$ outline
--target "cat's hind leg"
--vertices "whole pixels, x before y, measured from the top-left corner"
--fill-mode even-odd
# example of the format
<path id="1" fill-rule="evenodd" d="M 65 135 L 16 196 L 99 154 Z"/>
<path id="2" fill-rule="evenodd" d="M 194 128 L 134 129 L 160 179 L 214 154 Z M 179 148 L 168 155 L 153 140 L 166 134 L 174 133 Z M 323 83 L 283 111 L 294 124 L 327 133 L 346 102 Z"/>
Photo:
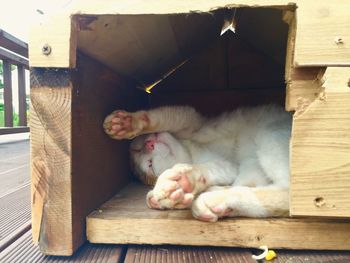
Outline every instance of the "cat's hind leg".
<path id="1" fill-rule="evenodd" d="M 201 193 L 192 205 L 192 213 L 195 218 L 203 221 L 214 222 L 223 217 L 236 217 L 240 216 L 249 217 L 269 217 L 284 216 L 288 215 L 289 205 L 289 193 L 287 188 L 271 185 L 273 186 L 259 187 L 247 187 L 239 186 L 221 190 Z"/>

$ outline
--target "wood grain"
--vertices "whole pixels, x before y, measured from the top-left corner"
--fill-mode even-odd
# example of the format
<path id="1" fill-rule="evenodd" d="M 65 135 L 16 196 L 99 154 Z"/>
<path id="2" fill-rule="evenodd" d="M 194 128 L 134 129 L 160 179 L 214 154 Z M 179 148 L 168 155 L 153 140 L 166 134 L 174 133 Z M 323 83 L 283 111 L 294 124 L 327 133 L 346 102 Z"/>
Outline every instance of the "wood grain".
<path id="1" fill-rule="evenodd" d="M 66 255 L 71 255 L 74 250 L 72 242 L 73 229 L 72 228 L 72 200 L 71 195 L 72 191 L 71 182 L 71 99 L 72 87 L 70 83 L 70 75 L 68 71 L 62 70 L 39 70 L 32 69 L 31 76 L 31 120 L 30 124 L 31 134 L 31 166 L 32 188 L 32 218 L 33 238 L 35 242 L 39 242 L 40 248 L 43 253 L 50 253 Z"/>
<path id="2" fill-rule="evenodd" d="M 98 243 L 139 244 L 171 244 L 205 246 L 220 246 L 258 247 L 262 244 L 272 248 L 315 249 L 350 249 L 350 245 L 347 241 L 350 237 L 350 221 L 346 221 L 306 219 L 252 219 L 242 218 L 221 220 L 215 223 L 201 222 L 192 218 L 190 210 L 164 211 L 152 210 L 146 207 L 145 200 L 147 189 L 143 186 L 132 184 L 118 194 L 112 199 L 88 216 L 87 221 L 87 234 L 89 242 Z"/>
<path id="3" fill-rule="evenodd" d="M 350 154 L 350 138 L 349 134 L 350 122 L 350 89 L 347 87 L 350 74 L 350 68 L 328 68 L 324 76 L 324 90 L 315 101 L 295 113 L 294 117 L 291 144 L 291 215 L 334 217 L 350 217 L 350 197 L 349 193 L 350 185 L 350 168 L 349 164 Z"/>
<path id="4" fill-rule="evenodd" d="M 295 111 L 299 106 L 299 108 L 303 106 L 303 104 L 308 104 L 315 100 L 318 96 L 323 90 L 321 78 L 324 72 L 325 68 L 323 67 L 307 67 L 301 68 L 295 67 L 294 62 L 295 51 L 296 27 L 296 12 L 292 11 L 286 11 L 283 16 L 283 20 L 289 25 L 289 31 L 288 36 L 286 57 L 285 70 L 286 94 L 285 107 L 287 111 Z"/>
<path id="5" fill-rule="evenodd" d="M 124 109 L 128 111 L 133 111 L 145 105 L 147 101 L 146 93 L 134 88 L 134 83 L 120 76 L 103 65 L 88 57 L 80 54 L 77 61 L 79 70 L 73 73 L 72 77 L 73 87 L 72 110 L 72 128 L 71 132 L 72 140 L 71 166 L 72 172 L 72 195 L 73 229 L 74 233 L 73 240 L 76 248 L 86 239 L 85 226 L 85 218 L 91 211 L 109 199 L 130 181 L 129 162 L 129 140 L 119 141 L 113 140 L 105 134 L 102 125 L 105 117 L 116 109 Z"/>
<path id="6" fill-rule="evenodd" d="M 350 18 L 349 14 L 350 2 L 346 0 L 337 0 L 333 1 L 321 0 L 315 5 L 312 1 L 304 0 L 299 0 L 297 3 L 297 33 L 295 47 L 295 55 L 294 62 L 296 66 L 350 66 L 350 32 L 348 29 L 350 25 Z M 342 39 L 341 43 L 335 43 L 338 38 Z"/>
<path id="7" fill-rule="evenodd" d="M 128 142 L 113 141 L 103 132 L 102 125 L 105 116 L 116 108 L 122 108 L 130 111 L 135 110 L 135 103 L 140 107 L 146 101 L 139 90 L 129 88 L 133 83 L 123 79 L 103 65 L 83 55 L 79 55 L 78 62 L 79 70 L 73 72 L 62 69 L 49 69 L 33 68 L 31 77 L 32 81 L 31 98 L 31 160 L 32 182 L 33 234 L 34 240 L 39 242 L 40 249 L 43 253 L 53 255 L 71 255 L 85 240 L 85 218 L 92 210 L 115 194 L 117 190 L 124 186 L 129 181 L 128 172 Z"/>

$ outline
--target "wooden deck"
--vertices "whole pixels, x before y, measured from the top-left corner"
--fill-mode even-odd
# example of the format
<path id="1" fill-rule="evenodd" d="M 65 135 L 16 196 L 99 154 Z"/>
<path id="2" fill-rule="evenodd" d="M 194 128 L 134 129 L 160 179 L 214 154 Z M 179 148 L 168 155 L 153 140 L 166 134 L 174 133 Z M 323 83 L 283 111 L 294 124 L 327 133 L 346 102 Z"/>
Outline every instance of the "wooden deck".
<path id="1" fill-rule="evenodd" d="M 29 140 L 2 140 L 0 135 L 0 254 L 0 263 L 23 262 L 102 262 L 108 263 L 117 262 L 135 263 L 140 262 L 189 262 L 194 263 L 199 262 L 244 263 L 257 262 L 251 258 L 251 254 L 260 252 L 253 249 L 210 247 L 161 246 L 111 245 L 100 245 L 86 244 L 78 250 L 73 257 L 62 257 L 46 256 L 41 254 L 37 246 L 33 245 L 31 238 L 30 209 L 30 196 L 29 153 Z M 297 263 L 307 262 L 311 263 L 315 262 L 319 263 L 324 262 L 350 262 L 350 251 L 293 251 L 277 250 L 278 258 L 272 262 Z"/>

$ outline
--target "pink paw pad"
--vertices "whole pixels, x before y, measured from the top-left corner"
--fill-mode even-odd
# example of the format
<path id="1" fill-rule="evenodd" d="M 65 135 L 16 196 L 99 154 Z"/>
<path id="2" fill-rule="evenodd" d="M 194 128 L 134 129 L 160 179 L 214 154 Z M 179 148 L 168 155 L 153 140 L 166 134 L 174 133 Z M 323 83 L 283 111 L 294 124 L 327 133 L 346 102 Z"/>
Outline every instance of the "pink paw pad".
<path id="1" fill-rule="evenodd" d="M 193 186 L 186 175 L 184 173 L 180 173 L 177 175 L 178 176 L 172 179 L 176 180 L 179 185 L 183 191 L 183 192 L 187 193 L 191 193 L 192 192 L 194 188 Z"/>

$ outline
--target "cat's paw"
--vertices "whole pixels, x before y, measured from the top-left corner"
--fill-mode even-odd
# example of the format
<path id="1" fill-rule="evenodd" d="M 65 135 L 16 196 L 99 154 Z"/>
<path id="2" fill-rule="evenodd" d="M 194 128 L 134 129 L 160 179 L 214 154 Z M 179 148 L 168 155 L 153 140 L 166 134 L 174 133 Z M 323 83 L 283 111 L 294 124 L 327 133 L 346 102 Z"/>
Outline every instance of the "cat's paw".
<path id="1" fill-rule="evenodd" d="M 202 191 L 207 187 L 205 178 L 201 174 L 198 168 L 185 164 L 178 164 L 173 167 L 163 172 L 159 177 L 153 190 L 147 194 L 147 204 L 150 208 L 159 209 L 182 209 L 190 207 L 195 196 L 197 194 Z"/>
<path id="2" fill-rule="evenodd" d="M 136 112 L 132 113 L 121 110 L 114 111 L 105 118 L 103 125 L 105 131 L 108 135 L 114 139 L 131 139 L 141 134 L 145 127 L 147 127 L 149 123 L 149 119 L 147 114 L 148 113 L 144 111 Z"/>
<path id="3" fill-rule="evenodd" d="M 216 222 L 219 218 L 226 217 L 232 217 L 237 216 L 237 211 L 234 207 L 235 200 L 237 199 L 229 189 L 224 189 L 226 190 L 221 190 L 209 192 L 202 193 L 193 203 L 192 208 L 192 213 L 194 217 L 200 220 L 210 222 Z"/>

